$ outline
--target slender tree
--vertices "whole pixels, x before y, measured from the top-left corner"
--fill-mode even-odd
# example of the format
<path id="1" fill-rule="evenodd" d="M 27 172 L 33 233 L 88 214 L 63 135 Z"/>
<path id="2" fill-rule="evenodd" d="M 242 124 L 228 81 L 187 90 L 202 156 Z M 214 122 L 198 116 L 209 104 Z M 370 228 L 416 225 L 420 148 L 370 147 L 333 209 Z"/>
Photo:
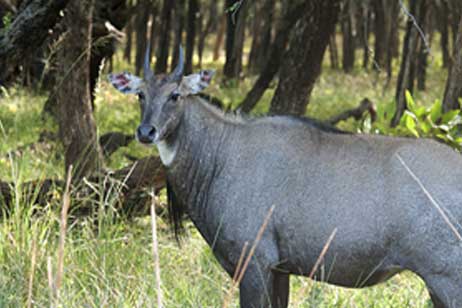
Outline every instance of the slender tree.
<path id="1" fill-rule="evenodd" d="M 133 36 L 133 22 L 131 19 L 128 23 L 126 28 L 125 29 L 126 42 L 125 45 L 123 55 L 124 60 L 128 62 L 130 65 L 131 61 L 132 52 Z"/>
<path id="2" fill-rule="evenodd" d="M 199 61 L 199 67 L 202 67 L 202 61 L 205 44 L 206 37 L 213 31 L 217 29 L 218 21 L 218 1 L 211 1 L 208 11 L 208 17 L 206 22 L 204 21 L 206 13 L 205 6 L 201 7 L 200 22 L 199 21 L 200 28 L 198 42 L 197 50 Z"/>
<path id="3" fill-rule="evenodd" d="M 423 38 L 419 39 L 418 51 L 417 66 L 417 72 L 416 76 L 417 80 L 417 88 L 423 92 L 426 88 L 426 80 L 428 61 L 428 57 L 432 40 L 433 34 L 433 25 L 432 21 L 433 17 L 433 10 L 429 1 L 425 1 L 423 5 L 421 12 L 422 12 L 422 23 L 420 26 L 423 30 L 425 38 L 425 42 Z"/>
<path id="4" fill-rule="evenodd" d="M 226 60 L 223 73 L 226 79 L 238 79 L 242 69 L 242 62 L 243 46 L 245 35 L 245 29 L 247 12 L 251 3 L 249 0 L 227 0 L 226 2 L 228 10 L 226 41 Z"/>
<path id="5" fill-rule="evenodd" d="M 213 51 L 213 60 L 216 61 L 219 59 L 221 47 L 222 46 L 224 37 L 227 20 L 227 13 L 222 13 L 224 14 L 220 17 L 220 21 L 218 26 L 216 38 Z"/>
<path id="6" fill-rule="evenodd" d="M 449 50 L 449 13 L 449 9 L 447 1 L 439 1 L 438 4 L 438 19 L 437 17 L 438 22 L 438 26 L 441 36 L 440 44 L 441 46 L 443 66 L 445 68 L 449 68 L 451 59 L 451 56 Z"/>
<path id="7" fill-rule="evenodd" d="M 337 70 L 339 67 L 339 60 L 338 49 L 336 39 L 336 35 L 335 30 L 334 32 L 330 38 L 328 46 L 330 60 L 331 66 L 332 69 Z"/>
<path id="8" fill-rule="evenodd" d="M 447 111 L 460 108 L 460 100 L 462 97 L 462 18 L 459 25 L 459 29 L 455 46 L 456 53 L 454 58 L 454 62 L 449 72 L 446 84 L 443 103 L 443 110 Z"/>
<path id="9" fill-rule="evenodd" d="M 185 8 L 186 0 L 179 0 L 175 2 L 175 16 L 174 21 L 175 19 L 174 26 L 175 26 L 174 43 L 172 50 L 172 58 L 171 67 L 175 67 L 178 61 L 179 57 L 179 47 L 182 43 L 182 39 L 185 21 Z"/>
<path id="10" fill-rule="evenodd" d="M 171 24 L 172 22 L 171 17 L 175 2 L 170 0 L 163 0 L 162 12 L 160 18 L 160 25 L 159 38 L 157 50 L 157 57 L 156 61 L 155 68 L 156 73 L 163 73 L 167 71 L 167 66 L 170 44 L 170 40 Z"/>
<path id="11" fill-rule="evenodd" d="M 185 68 L 185 73 L 188 74 L 192 72 L 193 62 L 193 53 L 194 53 L 197 25 L 197 15 L 199 12 L 199 4 L 198 0 L 188 0 L 188 13 L 186 45 Z"/>
<path id="12" fill-rule="evenodd" d="M 158 15 L 160 9 L 160 5 L 159 1 L 154 0 L 152 4 L 151 16 L 150 19 L 151 23 L 149 38 L 150 49 L 149 52 L 150 52 L 149 57 L 151 59 L 156 49 L 156 45 L 159 29 L 160 28 Z"/>
<path id="13" fill-rule="evenodd" d="M 359 4 L 360 16 L 360 24 L 358 25 L 359 35 L 359 41 L 363 50 L 363 59 L 362 63 L 363 69 L 367 70 L 369 66 L 370 60 L 369 39 L 371 31 L 371 9 L 369 1 L 364 1 Z"/>
<path id="14" fill-rule="evenodd" d="M 343 52 L 342 65 L 344 71 L 348 73 L 353 69 L 355 61 L 356 39 L 355 19 L 356 9 L 356 5 L 355 0 L 345 0 L 341 16 L 341 23 L 340 21 L 343 36 L 342 47 Z"/>
<path id="15" fill-rule="evenodd" d="M 374 69 L 378 71 L 385 69 L 387 73 L 388 78 L 391 78 L 391 65 L 392 61 L 395 36 L 397 32 L 398 24 L 399 4 L 399 0 L 372 0 L 372 5 L 374 13 L 374 32 L 375 36 L 374 51 Z"/>
<path id="16" fill-rule="evenodd" d="M 144 57 L 147 45 L 148 22 L 150 14 L 151 4 L 149 0 L 139 0 L 137 8 L 137 14 L 135 19 L 136 41 L 135 71 L 138 76 L 141 73 L 143 62 Z"/>
<path id="17" fill-rule="evenodd" d="M 270 49 L 267 61 L 257 80 L 244 99 L 237 108 L 238 109 L 244 112 L 250 112 L 255 106 L 279 70 L 281 62 L 287 43 L 289 39 L 289 35 L 297 21 L 301 19 L 304 13 L 309 8 L 310 1 L 306 0 L 302 1 L 290 1 L 284 9 L 283 15 L 277 27 L 276 35 Z"/>
<path id="18" fill-rule="evenodd" d="M 71 1 L 68 6 L 64 23 L 67 30 L 58 53 L 58 64 L 57 73 L 58 79 L 56 89 L 59 131 L 60 138 L 64 146 L 65 154 L 65 167 L 67 172 L 70 165 L 74 165 L 74 178 L 79 179 L 96 171 L 102 161 L 102 157 L 96 134 L 96 127 L 92 113 L 89 80 L 89 72 L 91 37 L 91 18 L 93 10 L 93 0 L 84 0 L 80 1 Z"/>
<path id="19" fill-rule="evenodd" d="M 404 112 L 407 108 L 405 94 L 407 90 L 413 93 L 416 65 L 416 59 L 419 36 L 419 32 L 417 28 L 414 24 L 414 17 L 418 24 L 421 24 L 423 15 L 424 3 L 428 0 L 410 0 L 410 15 L 407 22 L 405 38 L 404 39 L 401 64 L 397 84 L 395 97 L 396 105 L 396 110 L 391 123 L 392 127 L 398 125 L 401 118 Z"/>
<path id="20" fill-rule="evenodd" d="M 252 42 L 248 60 L 248 68 L 251 73 L 258 73 L 263 69 L 268 57 L 272 38 L 272 29 L 274 16 L 274 12 L 276 1 L 274 0 L 266 0 L 263 2 L 256 2 L 254 6 L 254 14 L 252 23 Z"/>
<path id="21" fill-rule="evenodd" d="M 321 65 L 325 51 L 336 24 L 340 8 L 340 0 L 334 1 L 312 0 L 302 19 L 297 24 L 291 37 L 289 48 L 285 54 L 282 62 L 278 85 L 271 103 L 270 109 L 270 113 L 279 114 L 288 114 L 299 115 L 304 114 L 313 88 L 316 80 L 321 72 Z"/>

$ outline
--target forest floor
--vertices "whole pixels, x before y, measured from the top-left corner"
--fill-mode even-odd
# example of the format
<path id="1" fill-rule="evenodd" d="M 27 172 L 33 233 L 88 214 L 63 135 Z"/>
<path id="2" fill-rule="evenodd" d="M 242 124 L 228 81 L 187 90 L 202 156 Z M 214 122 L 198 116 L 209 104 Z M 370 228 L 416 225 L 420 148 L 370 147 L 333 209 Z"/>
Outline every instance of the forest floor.
<path id="1" fill-rule="evenodd" d="M 56 131 L 56 125 L 41 116 L 41 111 L 47 95 L 14 88 L 3 91 L 0 113 L 0 179 L 13 182 L 16 194 L 10 216 L 2 215 L 0 226 L 0 307 L 24 307 L 29 299 L 37 307 L 49 307 L 55 291 L 58 295 L 58 307 L 154 307 L 156 302 L 156 288 L 151 247 L 151 227 L 149 217 L 128 221 L 117 216 L 112 207 L 114 200 L 102 198 L 94 205 L 100 210 L 92 217 L 83 218 L 71 223 L 68 229 L 64 252 L 63 284 L 59 287 L 49 285 L 49 268 L 54 276 L 58 270 L 60 195 L 37 214 L 32 215 L 35 204 L 27 204 L 25 195 L 33 192 L 21 191 L 20 186 L 25 181 L 63 176 L 63 160 L 61 146 L 53 141 L 36 143 L 42 130 Z M 209 248 L 192 225 L 188 224 L 188 237 L 178 247 L 164 221 L 159 219 L 159 247 L 164 307 L 221 307 L 231 284 L 231 280 L 216 262 Z M 431 307 L 428 295 L 423 283 L 415 274 L 403 273 L 378 286 L 359 290 L 339 288 L 297 277 L 291 279 L 291 307 Z M 322 120 L 358 105 L 365 96 L 378 105 L 393 103 L 395 78 L 391 80 L 389 87 L 384 90 L 385 75 L 359 69 L 348 75 L 329 69 L 327 63 L 314 91 L 306 114 Z M 95 117 L 100 135 L 109 131 L 132 133 L 137 125 L 139 114 L 136 97 L 119 95 L 103 78 L 97 90 Z M 428 70 L 427 91 L 415 94 L 417 104 L 430 104 L 443 96 L 446 73 L 436 59 L 432 59 Z M 222 99 L 225 104 L 234 106 L 243 99 L 255 79 L 247 78 L 234 87 L 223 87 L 218 75 L 207 92 Z M 119 150 L 109 160 L 108 167 L 115 170 L 129 163 L 124 154 L 142 157 L 154 151 L 133 142 L 130 146 Z M 256 115 L 266 111 L 275 88 L 268 90 L 255 110 Z M 355 131 L 358 123 L 350 120 L 339 125 L 343 129 Z M 128 69 L 128 64 L 119 60 L 114 63 L 121 70 Z M 235 292 L 230 307 L 238 306 L 238 292 Z M 207 58 L 203 61 L 213 68 L 218 66 Z"/>

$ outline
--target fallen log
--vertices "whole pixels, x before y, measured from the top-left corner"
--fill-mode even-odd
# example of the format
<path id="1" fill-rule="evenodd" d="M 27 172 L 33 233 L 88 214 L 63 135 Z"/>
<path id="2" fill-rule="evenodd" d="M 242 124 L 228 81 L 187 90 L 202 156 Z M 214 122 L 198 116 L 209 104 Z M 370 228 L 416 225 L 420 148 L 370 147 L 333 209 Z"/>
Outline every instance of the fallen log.
<path id="1" fill-rule="evenodd" d="M 107 171 L 102 174 L 93 176 L 89 179 L 85 179 L 72 187 L 73 207 L 72 214 L 76 216 L 82 216 L 91 214 L 95 211 L 102 193 L 105 201 L 108 194 L 112 194 L 112 198 L 116 198 L 114 205 L 119 213 L 128 217 L 132 217 L 145 215 L 149 213 L 149 192 L 153 189 L 158 192 L 165 187 L 165 170 L 159 158 L 155 156 L 150 156 L 138 160 L 126 167 L 115 171 Z M 38 205 L 37 210 L 52 201 L 56 196 L 56 191 L 62 191 L 64 185 L 64 181 L 60 179 L 45 179 L 43 180 L 36 180 L 23 183 L 18 189 L 21 194 L 21 204 Z M 0 216 L 4 213 L 8 214 L 14 205 L 15 201 L 15 194 L 14 183 L 0 181 Z"/>
<path id="2" fill-rule="evenodd" d="M 329 125 L 334 125 L 341 121 L 347 120 L 347 119 L 352 117 L 356 120 L 360 120 L 365 112 L 369 112 L 371 116 L 371 120 L 373 123 L 376 119 L 376 110 L 374 105 L 372 101 L 371 102 L 368 98 L 364 98 L 360 103 L 358 107 L 348 110 L 347 110 L 343 112 L 338 115 L 332 117 L 326 121 Z"/>

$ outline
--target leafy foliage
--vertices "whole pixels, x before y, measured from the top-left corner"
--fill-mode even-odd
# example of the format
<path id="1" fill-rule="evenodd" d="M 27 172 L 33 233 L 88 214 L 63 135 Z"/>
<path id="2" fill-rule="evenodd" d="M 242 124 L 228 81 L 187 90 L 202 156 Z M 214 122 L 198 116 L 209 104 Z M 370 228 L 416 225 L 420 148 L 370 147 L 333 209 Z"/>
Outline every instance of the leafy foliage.
<path id="1" fill-rule="evenodd" d="M 368 119 L 362 123 L 361 131 L 371 133 L 399 136 L 410 136 L 418 138 L 424 137 L 437 139 L 447 144 L 460 151 L 462 150 L 462 137 L 460 127 L 462 120 L 460 110 L 454 110 L 444 113 L 442 110 L 442 104 L 440 100 L 435 100 L 433 104 L 429 106 L 418 105 L 415 101 L 411 94 L 407 90 L 406 99 L 408 108 L 405 112 L 400 120 L 399 125 L 395 127 L 390 127 L 391 118 L 395 111 L 395 106 L 394 102 L 378 106 L 377 111 L 377 120 L 373 123 Z"/>

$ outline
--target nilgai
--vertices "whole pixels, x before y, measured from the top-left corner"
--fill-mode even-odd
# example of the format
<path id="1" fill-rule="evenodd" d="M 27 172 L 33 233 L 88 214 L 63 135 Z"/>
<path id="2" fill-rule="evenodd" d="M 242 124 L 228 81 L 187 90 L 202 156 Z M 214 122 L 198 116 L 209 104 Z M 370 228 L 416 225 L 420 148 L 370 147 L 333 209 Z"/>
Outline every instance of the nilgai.
<path id="1" fill-rule="evenodd" d="M 138 94 L 141 110 L 141 123 L 136 131 L 136 138 L 143 144 L 156 145 L 167 171 L 168 193 L 171 203 L 170 213 L 176 232 L 180 230 L 182 217 L 186 213 L 212 248 L 215 256 L 226 271 L 233 276 L 245 243 L 253 243 L 265 218 L 270 217 L 240 283 L 240 307 L 288 307 L 290 274 L 308 276 L 318 260 L 322 261 L 312 278 L 341 286 L 359 288 L 375 285 L 404 270 L 411 270 L 425 281 L 435 307 L 462 307 L 462 245 L 459 222 L 462 218 L 462 157 L 449 147 L 432 140 L 349 134 L 308 119 L 288 116 L 273 116 L 250 118 L 224 113 L 195 95 L 209 85 L 213 72 L 206 70 L 183 77 L 183 57 L 181 52 L 179 63 L 172 73 L 164 76 L 155 76 L 146 59 L 143 79 L 127 73 L 111 74 L 108 78 L 119 91 Z"/>

